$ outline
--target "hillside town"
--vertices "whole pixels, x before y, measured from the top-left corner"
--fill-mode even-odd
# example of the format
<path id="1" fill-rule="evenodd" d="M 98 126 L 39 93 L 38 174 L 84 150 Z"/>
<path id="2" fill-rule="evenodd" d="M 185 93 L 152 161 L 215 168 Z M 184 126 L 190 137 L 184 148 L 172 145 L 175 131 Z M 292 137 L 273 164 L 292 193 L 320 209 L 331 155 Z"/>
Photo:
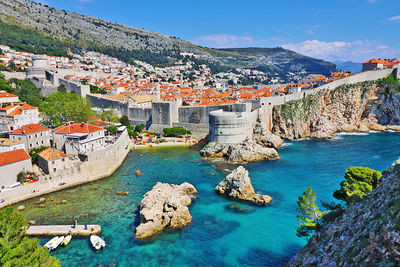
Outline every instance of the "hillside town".
<path id="1" fill-rule="evenodd" d="M 94 52 L 86 52 L 81 55 L 70 53 L 70 57 L 59 57 L 38 55 L 13 50 L 2 44 L 1 48 L 0 64 L 6 72 L 5 78 L 12 78 L 14 74 L 27 74 L 25 76 L 44 91 L 48 73 L 61 73 L 60 82 L 51 81 L 58 86 L 54 92 L 59 91 L 64 84 L 61 79 L 67 81 L 67 92 L 69 92 L 69 83 L 76 84 L 80 91 L 73 91 L 85 98 L 84 88 L 88 88 L 93 108 L 99 115 L 106 110 L 110 110 L 120 117 L 125 114 L 121 109 L 113 107 L 105 107 L 93 101 L 93 97 L 122 104 L 129 100 L 129 107 L 154 111 L 156 103 L 174 103 L 178 101 L 182 107 L 213 107 L 217 109 L 224 105 L 240 104 L 278 96 L 284 96 L 299 93 L 321 86 L 352 75 L 347 72 L 332 72 L 329 78 L 319 74 L 305 75 L 290 83 L 274 83 L 268 84 L 258 83 L 251 86 L 244 86 L 239 84 L 243 77 L 248 77 L 265 82 L 275 79 L 271 77 L 266 77 L 262 72 L 248 69 L 237 69 L 233 72 L 213 74 L 207 65 L 201 65 L 196 68 L 190 60 L 178 62 L 175 66 L 160 68 L 138 61 L 132 66 L 115 58 Z M 8 178 L 0 181 L 2 190 L 37 181 L 37 173 L 52 176 L 71 167 L 78 157 L 93 151 L 100 150 L 113 143 L 127 127 L 120 124 L 112 124 L 117 126 L 117 134 L 108 132 L 105 127 L 111 124 L 104 122 L 98 117 L 93 116 L 92 124 L 85 122 L 63 122 L 62 126 L 50 125 L 44 126 L 41 113 L 37 107 L 20 101 L 18 95 L 5 91 L 0 91 L 0 131 L 2 135 L 0 146 L 0 172 Z M 371 59 L 363 64 L 363 71 L 400 67 L 400 59 Z M 140 120 L 127 114 L 133 126 L 139 125 L 134 120 Z M 28 153 L 38 150 L 34 160 Z M 189 123 L 199 124 L 204 119 L 200 118 Z M 153 124 L 157 120 L 153 113 Z M 168 126 L 177 126 L 171 122 Z M 142 124 L 147 124 L 145 117 Z"/>

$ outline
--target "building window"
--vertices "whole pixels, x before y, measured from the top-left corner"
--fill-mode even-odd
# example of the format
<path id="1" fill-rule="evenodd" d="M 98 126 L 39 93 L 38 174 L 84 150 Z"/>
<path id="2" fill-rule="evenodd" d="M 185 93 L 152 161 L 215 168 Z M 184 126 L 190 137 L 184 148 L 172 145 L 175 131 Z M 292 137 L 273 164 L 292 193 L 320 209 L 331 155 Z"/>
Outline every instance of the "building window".
<path id="1" fill-rule="evenodd" d="M 53 168 L 53 172 L 56 172 L 56 168 Z"/>
<path id="2" fill-rule="evenodd" d="M 31 147 L 32 147 L 32 144 L 28 145 Z"/>

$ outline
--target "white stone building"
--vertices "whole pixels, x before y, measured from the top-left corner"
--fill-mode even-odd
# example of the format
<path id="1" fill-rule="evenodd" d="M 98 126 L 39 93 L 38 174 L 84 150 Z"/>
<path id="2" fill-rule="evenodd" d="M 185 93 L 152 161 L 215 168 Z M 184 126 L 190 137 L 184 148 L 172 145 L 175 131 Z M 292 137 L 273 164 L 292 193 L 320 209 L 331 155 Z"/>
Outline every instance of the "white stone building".
<path id="1" fill-rule="evenodd" d="M 39 113 L 38 108 L 25 103 L 19 103 L 17 104 L 10 105 L 6 107 L 0 108 L 0 132 L 9 132 L 28 124 L 38 124 L 40 119 L 39 118 Z"/>
<path id="2" fill-rule="evenodd" d="M 4 104 L 10 104 L 14 103 L 19 102 L 19 97 L 16 95 L 9 93 L 5 91 L 0 91 L 0 107 L 3 107 Z"/>
<path id="3" fill-rule="evenodd" d="M 48 148 L 38 153 L 38 164 L 41 169 L 47 174 L 54 175 L 56 175 L 57 171 L 59 172 L 66 169 L 70 167 L 70 162 L 68 156 L 64 153 L 58 150 L 52 148 Z"/>
<path id="4" fill-rule="evenodd" d="M 0 153 L 0 188 L 3 189 L 17 182 L 17 177 L 18 173 L 23 172 L 32 171 L 32 163 L 30 157 L 24 149 L 18 149 L 16 150 Z"/>
<path id="5" fill-rule="evenodd" d="M 54 143 L 55 147 L 59 150 L 64 151 L 66 154 L 71 155 L 85 154 L 86 152 L 96 150 L 100 148 L 105 145 L 105 132 L 106 130 L 101 127 L 85 123 L 75 123 L 71 122 L 57 128 L 53 129 Z"/>
<path id="6" fill-rule="evenodd" d="M 5 152 L 11 151 L 19 149 L 25 149 L 25 146 L 23 142 L 21 141 L 5 138 L 0 138 L 0 153 Z"/>
<path id="7" fill-rule="evenodd" d="M 37 148 L 43 146 L 50 146 L 51 133 L 50 129 L 45 127 L 38 124 L 27 124 L 9 133 L 9 137 L 15 140 L 22 141 L 25 145 L 25 151 L 29 151 L 34 148 Z"/>

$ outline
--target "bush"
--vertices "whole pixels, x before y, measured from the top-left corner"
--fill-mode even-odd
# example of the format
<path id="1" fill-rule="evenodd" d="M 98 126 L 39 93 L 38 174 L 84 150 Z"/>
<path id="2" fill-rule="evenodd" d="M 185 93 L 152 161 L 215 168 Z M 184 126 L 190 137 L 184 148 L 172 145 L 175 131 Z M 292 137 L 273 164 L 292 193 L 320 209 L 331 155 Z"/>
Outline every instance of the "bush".
<path id="1" fill-rule="evenodd" d="M 340 184 L 341 188 L 335 191 L 333 195 L 337 199 L 346 201 L 347 204 L 358 201 L 363 198 L 366 194 L 370 193 L 374 188 L 376 188 L 383 173 L 366 167 L 349 167 L 345 172 L 345 177 L 346 181 L 344 181 Z"/>
<path id="2" fill-rule="evenodd" d="M 48 146 L 42 146 L 40 147 L 31 149 L 29 152 L 30 157 L 31 155 L 32 164 L 37 164 L 38 162 L 38 153 L 39 153 L 44 150 L 48 148 Z"/>
<path id="3" fill-rule="evenodd" d="M 128 135 L 131 137 L 139 136 L 137 135 L 139 134 L 135 131 L 133 126 L 129 125 L 130 126 L 127 126 Z"/>
<path id="4" fill-rule="evenodd" d="M 145 129 L 145 125 L 143 124 L 139 124 L 141 125 L 137 125 L 135 128 L 135 131 L 139 133 L 140 133 Z"/>
<path id="5" fill-rule="evenodd" d="M 164 128 L 163 131 L 165 135 L 170 136 L 175 136 L 191 134 L 191 132 L 181 127 L 173 127 L 171 128 Z"/>
<path id="6" fill-rule="evenodd" d="M 130 127 L 130 122 L 128 117 L 125 115 L 121 117 L 119 121 L 120 121 L 121 124 L 128 127 L 129 125 Z"/>
<path id="7" fill-rule="evenodd" d="M 106 128 L 108 132 L 109 132 L 113 134 L 117 133 L 118 132 L 118 128 L 115 126 L 110 126 Z"/>

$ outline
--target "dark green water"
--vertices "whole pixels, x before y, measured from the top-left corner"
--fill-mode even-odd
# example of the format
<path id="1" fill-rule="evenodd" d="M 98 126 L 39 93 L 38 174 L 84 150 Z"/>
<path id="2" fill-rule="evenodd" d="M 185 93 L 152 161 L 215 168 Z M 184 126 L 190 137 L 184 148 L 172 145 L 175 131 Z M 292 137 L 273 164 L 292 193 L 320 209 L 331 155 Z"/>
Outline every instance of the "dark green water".
<path id="1" fill-rule="evenodd" d="M 97 252 L 91 249 L 88 238 L 73 239 L 68 247 L 59 249 L 51 253 L 62 261 L 63 266 L 272 266 L 281 266 L 305 244 L 305 240 L 296 237 L 294 229 L 297 225 L 296 214 L 296 199 L 310 185 L 316 192 L 319 200 L 331 201 L 333 191 L 338 188 L 347 166 L 365 166 L 384 171 L 399 156 L 400 134 L 394 133 L 374 133 L 367 135 L 340 135 L 334 140 L 303 140 L 289 143 L 279 151 L 281 159 L 272 161 L 265 161 L 247 165 L 254 188 L 259 192 L 271 195 L 274 199 L 270 206 L 262 207 L 240 204 L 247 207 L 246 212 L 236 212 L 226 208 L 234 202 L 214 194 L 214 188 L 234 166 L 227 165 L 218 169 L 215 164 L 202 160 L 196 151 L 184 148 L 163 149 L 132 152 L 122 167 L 111 177 L 86 185 L 48 195 L 47 207 L 42 209 L 36 205 L 37 199 L 29 200 L 23 203 L 27 208 L 24 213 L 28 219 L 36 219 L 38 224 L 69 224 L 76 218 L 80 224 L 100 224 L 103 229 L 102 236 L 108 244 L 104 250 Z M 143 194 L 152 188 L 157 181 L 179 184 L 186 181 L 192 183 L 198 190 L 198 199 L 189 207 L 194 220 L 190 225 L 180 231 L 163 233 L 148 241 L 138 241 L 133 237 L 137 223 L 136 211 Z M 116 196 L 116 192 L 122 190 L 129 191 L 129 196 Z M 133 175 L 137 169 L 145 174 L 139 177 Z M 65 198 L 69 203 L 65 205 L 58 204 Z M 45 243 L 48 239 L 42 239 L 41 244 Z"/>

